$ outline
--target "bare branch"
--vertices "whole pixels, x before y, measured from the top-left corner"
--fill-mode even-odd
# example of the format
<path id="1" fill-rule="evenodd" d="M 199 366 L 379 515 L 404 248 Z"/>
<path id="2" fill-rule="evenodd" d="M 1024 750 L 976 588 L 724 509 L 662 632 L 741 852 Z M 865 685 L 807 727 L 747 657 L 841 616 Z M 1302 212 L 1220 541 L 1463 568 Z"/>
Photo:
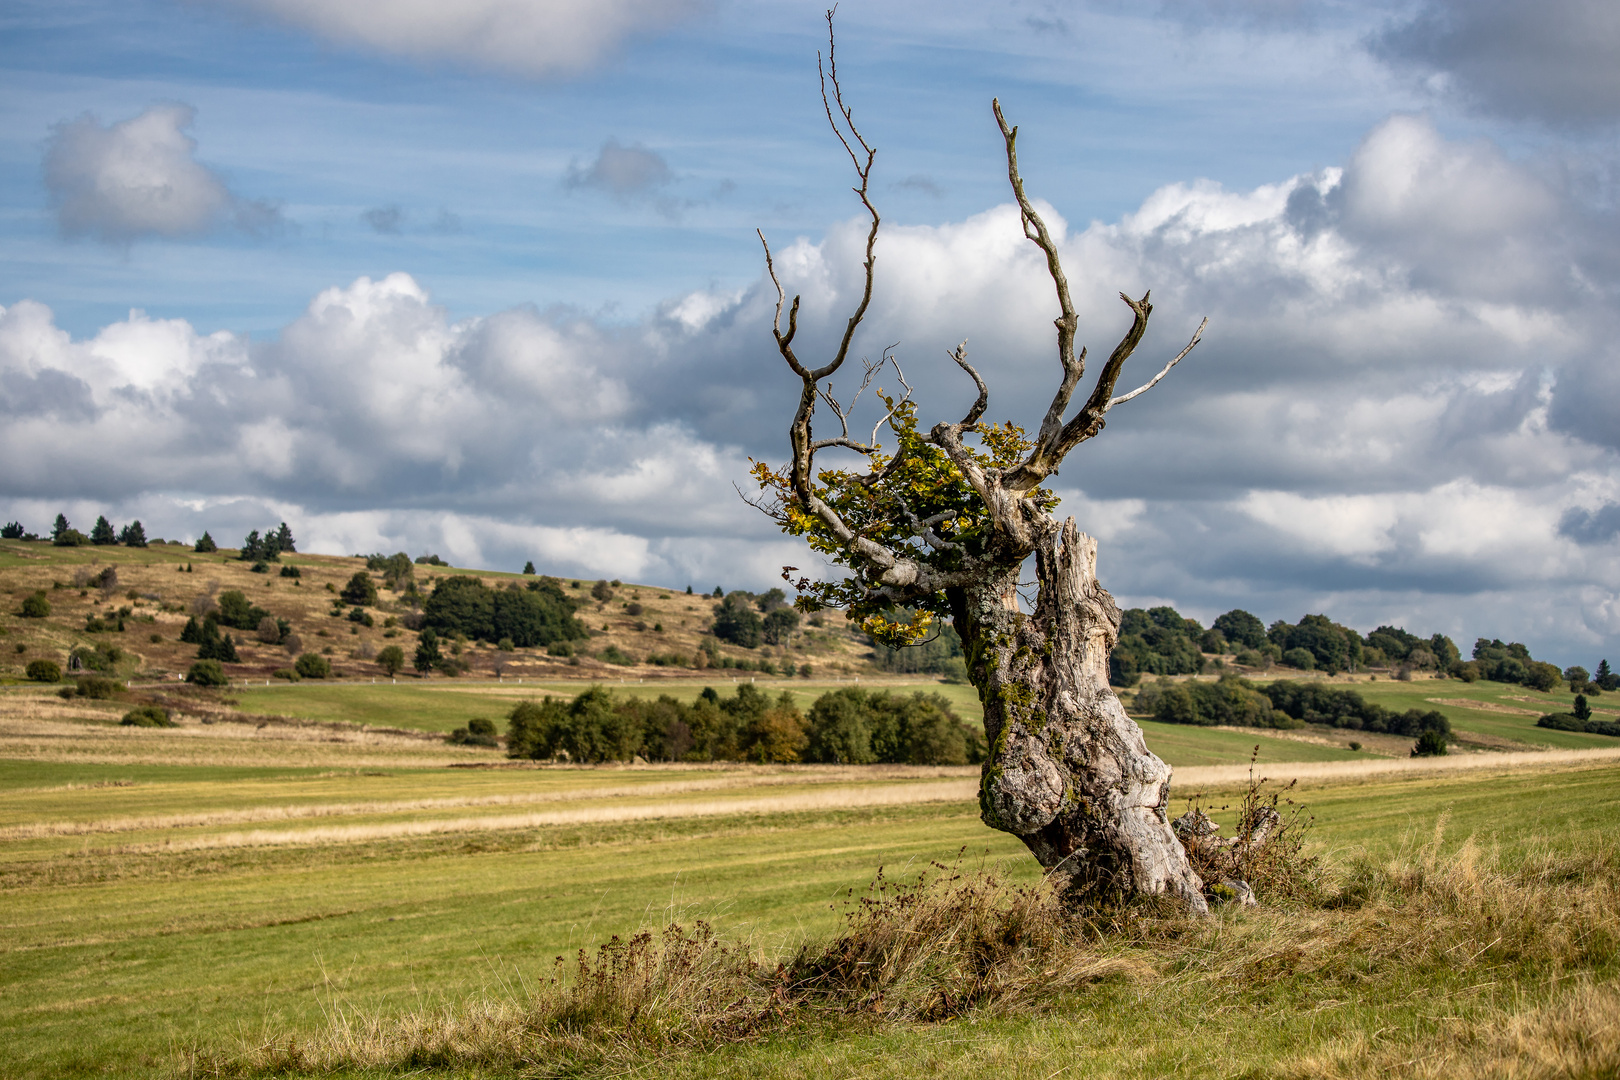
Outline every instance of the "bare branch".
<path id="1" fill-rule="evenodd" d="M 1017 163 L 1016 148 L 1017 129 L 1008 125 L 997 99 L 993 101 L 993 111 L 1004 138 L 1010 183 L 1020 210 L 1021 223 L 1026 237 L 1039 246 L 1046 256 L 1048 271 L 1054 283 L 1060 306 L 1060 316 L 1054 322 L 1058 335 L 1058 350 L 1063 377 L 1036 437 L 1037 444 L 1049 443 L 1059 430 L 1073 391 L 1084 373 L 1085 352 L 1075 357 L 1074 344 L 1078 321 L 1056 245 L 1044 222 L 1027 197 Z"/>
<path id="2" fill-rule="evenodd" d="M 966 361 L 966 338 L 949 355 L 972 379 L 978 391 L 977 400 L 957 427 L 964 431 L 972 428 L 982 416 L 987 406 L 988 398 L 987 387 L 978 371 Z"/>
<path id="3" fill-rule="evenodd" d="M 1165 377 L 1199 342 L 1209 319 L 1204 317 L 1188 344 L 1177 354 L 1148 382 L 1127 394 L 1110 399 L 1107 404 L 1108 409 L 1131 400 L 1149 390 Z"/>
<path id="4" fill-rule="evenodd" d="M 835 134 L 850 156 L 860 182 L 853 190 L 868 213 L 871 220 L 865 247 L 863 296 L 856 309 L 847 322 L 845 331 L 833 360 L 815 372 L 816 379 L 823 379 L 837 371 L 847 356 L 853 337 L 869 306 L 873 290 L 875 263 L 875 242 L 880 224 L 880 217 L 869 196 L 869 183 L 876 152 L 865 140 L 853 122 L 852 110 L 844 103 L 836 68 L 833 22 L 834 8 L 826 12 L 829 37 L 827 64 L 824 71 L 818 52 L 818 72 L 825 111 Z M 833 117 L 833 106 L 827 95 L 827 82 L 831 82 L 842 125 Z M 864 164 L 844 133 L 845 126 L 865 156 Z"/>
<path id="5" fill-rule="evenodd" d="M 791 348 L 791 343 L 796 334 L 796 323 L 800 300 L 798 294 L 794 297 L 789 314 L 789 330 L 785 336 L 781 331 L 781 319 L 782 309 L 785 302 L 785 292 L 774 270 L 774 264 L 769 246 L 760 229 L 755 230 L 761 240 L 769 275 L 778 294 L 773 324 L 773 332 L 782 355 L 793 371 L 802 377 L 808 377 L 808 373 L 797 359 Z"/>
<path id="6" fill-rule="evenodd" d="M 891 419 L 899 407 L 909 401 L 913 393 L 913 389 L 907 381 L 899 364 L 892 354 L 892 350 L 897 346 L 892 345 L 884 351 L 884 362 L 892 364 L 895 369 L 900 383 L 905 391 L 904 396 L 892 406 L 874 425 L 869 443 L 875 446 L 877 442 L 877 433 L 880 428 Z M 870 381 L 872 369 L 869 368 L 868 381 Z M 878 370 L 884 365 L 880 362 Z"/>

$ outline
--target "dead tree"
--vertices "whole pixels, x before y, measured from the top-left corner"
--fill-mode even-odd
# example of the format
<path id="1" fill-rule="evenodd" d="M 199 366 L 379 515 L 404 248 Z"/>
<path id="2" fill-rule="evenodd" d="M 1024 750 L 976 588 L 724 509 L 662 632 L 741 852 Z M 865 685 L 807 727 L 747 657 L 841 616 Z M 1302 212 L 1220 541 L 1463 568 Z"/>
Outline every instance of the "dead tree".
<path id="1" fill-rule="evenodd" d="M 949 355 L 976 386 L 978 398 L 960 421 L 918 429 L 911 387 L 890 351 L 866 368 L 857 396 L 890 364 L 904 393 L 881 395 L 885 413 L 866 440 L 848 429 L 854 403 L 840 404 L 829 381 L 843 366 L 872 299 L 879 218 L 868 189 L 876 153 L 856 127 L 838 81 L 829 11 L 829 48 L 820 82 L 828 119 L 855 168 L 857 195 L 870 220 L 865 244 L 864 289 L 829 361 L 817 367 L 802 362 L 794 348 L 801 299 L 787 300 L 762 232 L 766 265 L 778 294 L 774 332 L 780 355 L 803 386 L 790 429 L 791 458 L 780 470 L 756 464 L 762 508 L 849 573 L 836 582 L 797 581 L 802 609 L 841 608 L 878 639 L 895 646 L 914 643 L 937 618 L 950 618 L 965 647 L 969 676 L 981 696 L 989 755 L 982 772 L 980 807 L 986 825 L 1015 834 L 1073 893 L 1116 898 L 1163 894 L 1200 913 L 1206 909 L 1203 885 L 1166 818 L 1171 769 L 1150 751 L 1108 683 L 1109 655 L 1118 635 L 1120 609 L 1096 578 L 1096 540 L 1051 515 L 1058 501 L 1042 484 L 1076 447 L 1102 432 L 1109 411 L 1154 387 L 1198 342 L 1203 323 L 1185 348 L 1137 390 L 1115 395 L 1116 381 L 1147 327 L 1152 304 L 1122 294 L 1132 323 L 1101 369 L 1083 405 L 1070 417 L 1072 399 L 1086 373 L 1086 350 L 1076 351 L 1077 318 L 1055 240 L 1025 192 L 1016 157 L 1016 131 L 992 103 L 1005 143 L 1008 174 L 1025 236 L 1042 250 L 1058 301 L 1056 336 L 1062 378 L 1036 433 L 983 421 L 989 391 L 961 344 Z M 1019 571 L 1033 554 L 1038 590 L 1031 612 L 1019 610 Z M 837 447 L 865 458 L 861 471 L 819 467 L 817 454 Z M 820 404 L 830 410 L 837 432 L 817 439 L 812 424 Z M 892 453 L 877 442 L 884 426 L 895 439 Z"/>

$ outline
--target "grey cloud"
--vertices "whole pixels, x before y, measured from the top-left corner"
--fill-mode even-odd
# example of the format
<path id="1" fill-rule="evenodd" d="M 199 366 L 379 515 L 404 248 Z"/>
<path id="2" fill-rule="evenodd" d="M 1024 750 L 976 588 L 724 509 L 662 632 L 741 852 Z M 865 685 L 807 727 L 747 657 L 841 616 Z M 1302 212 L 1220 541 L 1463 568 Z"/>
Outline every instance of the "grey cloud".
<path id="1" fill-rule="evenodd" d="M 90 113 L 54 126 L 43 161 L 43 175 L 60 230 L 67 237 L 90 236 L 109 244 L 126 244 L 144 237 L 180 237 L 204 234 L 229 221 L 255 236 L 275 231 L 282 223 L 278 206 L 267 201 L 244 201 L 233 195 L 221 177 L 195 159 L 196 142 L 184 133 L 194 122 L 195 110 L 184 104 L 157 105 L 135 117 L 105 127 Z"/>
<path id="2" fill-rule="evenodd" d="M 1371 42 L 1375 53 L 1398 65 L 1429 76 L 1438 89 L 1453 90 L 1482 111 L 1507 118 L 1540 120 L 1558 125 L 1609 124 L 1620 118 L 1620 8 L 1608 0 L 1547 0 L 1533 5 L 1515 0 L 1425 0 L 1415 16 L 1388 29 Z"/>
<path id="3" fill-rule="evenodd" d="M 944 191 L 936 181 L 924 174 L 913 174 L 898 182 L 895 186 L 899 190 L 916 192 L 939 198 L 944 195 Z"/>
<path id="4" fill-rule="evenodd" d="M 93 419 L 96 411 L 90 388 L 82 379 L 53 368 L 46 368 L 33 374 L 16 370 L 0 371 L 0 409 L 12 416 L 47 415 L 63 419 L 78 420 Z"/>
<path id="5" fill-rule="evenodd" d="M 405 216 L 404 212 L 398 205 L 387 205 L 366 210 L 359 216 L 375 233 L 387 235 L 399 235 Z"/>
<path id="6" fill-rule="evenodd" d="M 1576 507 L 1569 508 L 1560 519 L 1558 528 L 1559 534 L 1580 544 L 1589 545 L 1606 543 L 1620 536 L 1620 503 L 1609 502 L 1604 504 L 1594 511 Z"/>
<path id="7" fill-rule="evenodd" d="M 704 0 L 462 0 L 456 3 L 376 3 L 369 0 L 215 0 L 222 4 L 259 10 L 326 39 L 421 59 L 448 59 L 479 68 L 489 68 L 535 77 L 557 77 L 591 69 L 629 37 L 654 33 L 705 8 Z"/>
<path id="8" fill-rule="evenodd" d="M 661 155 L 640 145 L 623 146 L 615 139 L 609 138 L 603 145 L 596 158 L 586 166 L 575 162 L 569 166 L 564 182 L 568 189 L 592 189 L 602 191 L 622 200 L 650 195 L 669 184 L 674 175 Z"/>

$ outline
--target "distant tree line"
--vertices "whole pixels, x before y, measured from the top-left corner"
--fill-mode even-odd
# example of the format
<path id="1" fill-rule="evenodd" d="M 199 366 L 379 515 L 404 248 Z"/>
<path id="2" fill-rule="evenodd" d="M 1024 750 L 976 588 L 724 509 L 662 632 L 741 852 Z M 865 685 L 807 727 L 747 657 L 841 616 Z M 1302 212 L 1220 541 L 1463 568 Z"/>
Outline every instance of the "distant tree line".
<path id="1" fill-rule="evenodd" d="M 719 639 L 747 649 L 757 649 L 763 643 L 778 645 L 786 644 L 799 627 L 801 615 L 789 605 L 782 589 L 773 588 L 760 595 L 743 590 L 736 590 L 726 594 L 717 607 L 710 628 L 712 634 Z"/>
<path id="2" fill-rule="evenodd" d="M 919 693 L 906 696 L 848 688 L 823 694 L 804 715 L 787 692 L 773 698 L 746 682 L 726 697 L 707 687 L 696 701 L 688 705 L 666 695 L 653 700 L 617 696 L 596 686 L 570 700 L 552 697 L 519 703 L 508 716 L 508 755 L 515 758 L 588 762 L 643 760 L 703 762 L 710 761 L 885 763 L 932 765 L 969 764 L 984 760 L 983 736 L 962 722 L 941 696 Z"/>
<path id="3" fill-rule="evenodd" d="M 1430 730 L 1449 737 L 1450 721 L 1439 711 L 1413 709 L 1398 713 L 1368 701 L 1357 691 L 1315 681 L 1278 680 L 1262 687 L 1229 673 L 1216 682 L 1156 682 L 1145 684 L 1137 694 L 1135 707 L 1162 722 L 1206 726 L 1224 725 L 1279 729 L 1300 728 L 1311 724 L 1413 737 Z"/>

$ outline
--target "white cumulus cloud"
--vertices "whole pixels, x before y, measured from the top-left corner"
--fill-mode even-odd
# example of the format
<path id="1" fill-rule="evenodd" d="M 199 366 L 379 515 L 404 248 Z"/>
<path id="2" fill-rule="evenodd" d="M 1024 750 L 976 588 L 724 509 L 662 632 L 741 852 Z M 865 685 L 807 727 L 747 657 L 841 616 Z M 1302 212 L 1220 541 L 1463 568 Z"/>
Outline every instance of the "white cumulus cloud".
<path id="1" fill-rule="evenodd" d="M 125 244 L 144 237 L 181 237 L 206 233 L 228 222 L 254 234 L 272 231 L 281 225 L 279 210 L 268 202 L 243 200 L 232 193 L 221 177 L 195 159 L 196 141 L 184 132 L 194 124 L 195 109 L 177 103 L 155 106 L 130 119 L 105 126 L 90 113 L 54 126 L 43 161 L 44 180 L 62 233 L 67 237 L 90 236 L 111 244 Z"/>

